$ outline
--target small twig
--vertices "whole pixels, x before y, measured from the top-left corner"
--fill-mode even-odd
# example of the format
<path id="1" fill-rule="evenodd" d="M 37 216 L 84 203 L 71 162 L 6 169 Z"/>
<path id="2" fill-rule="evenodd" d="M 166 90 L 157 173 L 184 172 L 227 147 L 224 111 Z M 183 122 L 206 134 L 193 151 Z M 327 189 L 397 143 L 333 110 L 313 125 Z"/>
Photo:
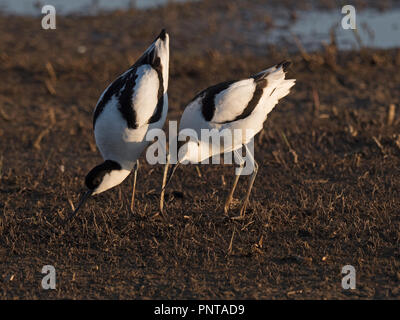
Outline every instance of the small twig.
<path id="1" fill-rule="evenodd" d="M 48 134 L 49 134 L 51 126 L 49 126 L 41 132 L 35 140 L 33 144 L 33 147 L 38 150 L 42 149 L 41 148 L 40 144 L 43 138 Z"/>
<path id="2" fill-rule="evenodd" d="M 225 187 L 226 183 L 224 175 L 221 175 L 221 183 L 223 187 L 224 185 Z"/>
<path id="3" fill-rule="evenodd" d="M 55 82 L 57 79 L 57 77 L 54 69 L 51 63 L 48 61 L 46 64 L 46 70 L 47 70 L 52 81 Z"/>
<path id="4" fill-rule="evenodd" d="M 314 88 L 316 87 L 312 87 L 312 91 L 314 103 L 314 116 L 317 117 L 318 117 L 320 108 L 320 101 L 318 91 Z"/>
<path id="5" fill-rule="evenodd" d="M 39 177 L 40 181 L 43 177 L 44 172 L 47 167 L 51 157 L 52 157 L 53 153 L 53 149 L 49 154 L 42 167 L 40 171 Z"/>
<path id="6" fill-rule="evenodd" d="M 298 156 L 296 152 L 291 146 L 286 136 L 283 132 L 282 130 L 281 133 L 281 134 L 289 150 L 289 151 L 293 156 L 293 160 L 296 165 L 298 162 Z"/>
<path id="7" fill-rule="evenodd" d="M 198 165 L 194 166 L 196 167 L 196 170 L 199 178 L 202 178 L 202 175 L 200 169 Z"/>
<path id="8" fill-rule="evenodd" d="M 387 125 L 390 126 L 393 124 L 395 117 L 395 106 L 394 104 L 390 104 L 389 108 L 388 115 Z"/>
<path id="9" fill-rule="evenodd" d="M 54 110 L 55 109 L 51 108 L 49 110 L 49 118 L 50 122 L 49 126 L 42 131 L 35 140 L 33 144 L 33 147 L 38 150 L 42 149 L 41 148 L 40 144 L 43 138 L 49 133 L 52 128 L 56 123 L 56 119 L 55 115 Z"/>
<path id="10" fill-rule="evenodd" d="M 11 119 L 4 111 L 1 107 L 0 105 L 0 116 L 6 121 L 11 121 Z"/>
<path id="11" fill-rule="evenodd" d="M 233 231 L 232 236 L 230 242 L 230 244 L 228 248 L 228 255 L 231 255 L 233 248 L 233 242 L 236 229 L 236 226 Z"/>
<path id="12" fill-rule="evenodd" d="M 56 91 L 54 87 L 50 81 L 49 79 L 45 79 L 44 82 L 47 89 L 51 95 L 56 95 Z"/>
<path id="13" fill-rule="evenodd" d="M 263 246 L 263 235 L 261 235 L 261 237 L 258 243 L 258 245 L 261 249 Z"/>
<path id="14" fill-rule="evenodd" d="M 71 199 L 68 198 L 68 201 L 71 207 L 72 211 L 75 211 L 75 207 Z"/>
<path id="15" fill-rule="evenodd" d="M 352 29 L 353 31 L 353 33 L 355 37 L 360 49 L 362 49 L 363 48 L 363 44 L 361 38 L 359 34 L 358 29 Z"/>
<path id="16" fill-rule="evenodd" d="M 49 114 L 50 124 L 52 126 L 56 124 L 56 119 L 55 115 L 54 108 L 50 108 L 49 110 Z"/>
<path id="17" fill-rule="evenodd" d="M 372 137 L 374 141 L 380 150 L 383 155 L 386 155 L 386 153 L 382 145 L 378 139 L 379 138 L 377 138 L 374 136 Z"/>
<path id="18" fill-rule="evenodd" d="M 397 139 L 395 135 L 394 137 L 396 146 L 397 146 L 400 151 L 400 135 L 397 135 Z"/>

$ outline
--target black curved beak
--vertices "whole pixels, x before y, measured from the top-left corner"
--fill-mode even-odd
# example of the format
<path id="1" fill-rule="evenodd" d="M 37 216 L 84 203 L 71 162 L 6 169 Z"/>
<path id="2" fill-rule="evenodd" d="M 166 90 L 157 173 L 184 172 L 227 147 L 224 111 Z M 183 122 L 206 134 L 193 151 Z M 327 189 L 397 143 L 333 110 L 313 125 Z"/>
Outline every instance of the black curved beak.
<path id="1" fill-rule="evenodd" d="M 64 223 L 66 223 L 72 219 L 73 219 L 76 214 L 77 214 L 79 210 L 89 197 L 92 195 L 93 191 L 94 190 L 89 190 L 83 194 L 78 205 L 72 213 L 65 219 Z"/>

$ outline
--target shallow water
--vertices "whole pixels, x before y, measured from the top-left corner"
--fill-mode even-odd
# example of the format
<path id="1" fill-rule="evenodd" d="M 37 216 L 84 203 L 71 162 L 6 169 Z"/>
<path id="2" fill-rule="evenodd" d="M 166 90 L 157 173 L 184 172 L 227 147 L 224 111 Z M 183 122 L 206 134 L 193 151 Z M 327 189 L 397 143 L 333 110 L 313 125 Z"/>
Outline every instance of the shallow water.
<path id="1" fill-rule="evenodd" d="M 250 42 L 256 41 L 258 45 L 271 44 L 279 44 L 286 45 L 291 52 L 297 50 L 297 45 L 294 39 L 297 37 L 305 48 L 310 51 L 321 48 L 323 42 L 329 43 L 332 27 L 335 33 L 337 44 L 340 49 L 356 49 L 362 46 L 386 49 L 400 47 L 400 7 L 382 12 L 370 9 L 357 11 L 357 31 L 351 30 L 344 30 L 341 26 L 342 15 L 340 10 L 322 11 L 317 10 L 296 12 L 297 17 L 295 21 L 290 20 L 286 11 L 282 9 L 283 15 L 274 16 L 274 27 L 267 32 L 263 30 L 253 30 L 246 34 Z M 0 10 L 6 13 L 21 15 L 41 15 L 41 7 L 45 4 L 54 5 L 58 14 L 96 14 L 101 11 L 132 8 L 143 9 L 161 5 L 170 2 L 182 2 L 190 0 L 116 0 L 112 1 L 106 0 L 48 0 L 44 1 L 30 0 L 0 0 Z"/>
<path id="2" fill-rule="evenodd" d="M 311 50 L 317 49 L 321 46 L 322 42 L 329 43 L 331 29 L 335 32 L 337 44 L 340 49 L 356 49 L 362 46 L 386 49 L 391 48 L 400 47 L 400 9 L 389 10 L 384 12 L 380 12 L 376 10 L 367 9 L 357 12 L 356 19 L 357 30 L 343 29 L 341 23 L 343 16 L 339 11 L 325 11 L 297 12 L 297 18 L 295 22 L 291 22 L 283 20 L 277 22 L 278 26 L 274 28 L 260 40 L 269 43 L 286 42 L 294 45 L 294 35 L 298 38 L 306 49 Z"/>
<path id="3" fill-rule="evenodd" d="M 45 5 L 53 5 L 59 14 L 83 13 L 83 10 L 90 14 L 95 14 L 100 11 L 133 8 L 144 9 L 166 4 L 169 2 L 183 2 L 189 0 L 112 0 L 114 1 L 106 0 L 48 0 L 44 1 L 32 0 L 0 0 L 0 7 L 4 12 L 21 15 L 37 15 L 41 14 L 41 7 Z"/>

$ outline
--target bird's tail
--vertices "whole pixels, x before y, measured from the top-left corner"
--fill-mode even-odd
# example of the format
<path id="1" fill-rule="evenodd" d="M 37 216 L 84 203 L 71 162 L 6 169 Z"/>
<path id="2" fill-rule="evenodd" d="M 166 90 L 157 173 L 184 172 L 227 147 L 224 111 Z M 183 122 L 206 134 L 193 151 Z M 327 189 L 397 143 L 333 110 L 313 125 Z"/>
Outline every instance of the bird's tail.
<path id="1" fill-rule="evenodd" d="M 282 62 L 253 76 L 254 80 L 257 82 L 261 82 L 261 81 L 265 83 L 264 90 L 263 99 L 263 103 L 266 116 L 271 112 L 280 99 L 284 97 L 289 94 L 290 90 L 294 85 L 296 80 L 294 79 L 285 79 L 286 72 L 291 62 L 286 61 L 282 61 Z"/>
<path id="2" fill-rule="evenodd" d="M 290 90 L 295 84 L 296 79 L 285 79 L 286 72 L 291 63 L 288 61 L 282 61 L 282 62 L 256 75 L 256 80 L 267 79 L 267 95 L 272 99 L 277 101 L 282 98 L 289 94 Z"/>
<path id="3" fill-rule="evenodd" d="M 133 68 L 142 64 L 147 64 L 151 65 L 154 69 L 162 71 L 164 93 L 167 92 L 168 81 L 169 63 L 169 35 L 164 28 L 153 42 L 131 68 Z"/>

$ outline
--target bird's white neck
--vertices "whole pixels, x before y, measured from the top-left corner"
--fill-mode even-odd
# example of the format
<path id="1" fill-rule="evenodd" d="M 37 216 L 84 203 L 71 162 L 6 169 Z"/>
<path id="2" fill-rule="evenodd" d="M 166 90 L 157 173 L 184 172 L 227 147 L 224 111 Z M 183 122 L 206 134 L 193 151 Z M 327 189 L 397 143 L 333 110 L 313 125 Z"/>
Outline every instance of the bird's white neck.
<path id="1" fill-rule="evenodd" d="M 94 190 L 93 195 L 101 193 L 119 184 L 130 174 L 131 170 L 128 170 L 123 168 L 120 170 L 113 170 L 106 174 L 105 174 L 103 179 L 99 186 Z"/>

